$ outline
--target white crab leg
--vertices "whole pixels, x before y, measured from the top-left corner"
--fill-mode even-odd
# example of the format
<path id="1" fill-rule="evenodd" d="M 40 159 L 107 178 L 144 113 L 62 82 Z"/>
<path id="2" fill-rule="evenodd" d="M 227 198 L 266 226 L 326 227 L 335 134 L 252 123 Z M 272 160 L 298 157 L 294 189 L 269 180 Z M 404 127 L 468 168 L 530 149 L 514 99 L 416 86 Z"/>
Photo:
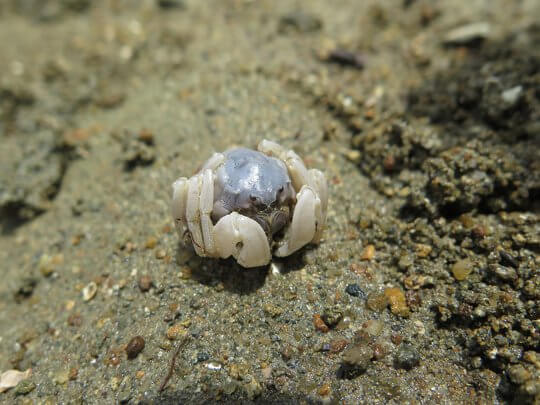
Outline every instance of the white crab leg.
<path id="1" fill-rule="evenodd" d="M 294 210 L 293 219 L 282 243 L 275 252 L 276 256 L 283 257 L 290 255 L 305 245 L 311 242 L 314 238 L 318 229 L 318 222 L 322 219 L 321 206 L 321 202 L 315 190 L 305 184 L 297 195 L 297 202 Z"/>
<path id="2" fill-rule="evenodd" d="M 205 169 L 201 174 L 202 180 L 200 196 L 200 223 L 201 227 L 205 253 L 213 257 L 214 253 L 213 222 L 212 224 L 211 216 L 214 200 L 214 177 L 211 169 Z"/>
<path id="3" fill-rule="evenodd" d="M 220 219 L 214 227 L 214 237 L 216 252 L 221 258 L 226 258 L 232 255 L 236 259 L 238 263 L 244 267 L 256 267 L 268 264 L 271 258 L 271 254 L 266 235 L 260 225 L 252 219 L 237 213 L 233 212 Z"/>
<path id="4" fill-rule="evenodd" d="M 214 153 L 203 165 L 200 171 L 201 172 L 202 172 L 207 169 L 210 169 L 214 170 L 225 161 L 225 156 L 221 153 Z"/>
<path id="5" fill-rule="evenodd" d="M 186 177 L 181 177 L 172 184 L 173 192 L 171 208 L 171 212 L 175 222 L 175 226 L 179 235 L 182 237 L 185 229 L 186 223 L 186 215 L 185 215 L 187 200 L 188 185 L 188 181 Z"/>
<path id="6" fill-rule="evenodd" d="M 326 216 L 328 204 L 328 191 L 326 179 L 323 173 L 316 169 L 309 170 L 310 181 L 310 185 L 314 188 L 318 195 L 321 203 L 320 205 L 321 207 L 319 217 L 317 217 L 317 229 L 314 237 L 311 243 L 318 243 L 322 235 L 326 221 Z"/>
<path id="7" fill-rule="evenodd" d="M 186 210 L 186 216 L 188 228 L 190 232 L 194 248 L 196 252 L 199 256 L 206 256 L 204 249 L 203 238 L 200 219 L 200 202 L 201 180 L 201 175 L 195 175 L 188 180 L 188 188 Z"/>

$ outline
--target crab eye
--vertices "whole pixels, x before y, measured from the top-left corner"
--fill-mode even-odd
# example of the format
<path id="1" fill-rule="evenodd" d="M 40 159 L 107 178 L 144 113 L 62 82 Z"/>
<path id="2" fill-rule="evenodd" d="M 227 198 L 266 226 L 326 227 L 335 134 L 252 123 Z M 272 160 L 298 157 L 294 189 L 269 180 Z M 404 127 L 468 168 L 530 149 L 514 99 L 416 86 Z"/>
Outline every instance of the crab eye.
<path id="1" fill-rule="evenodd" d="M 284 187 L 282 186 L 278 189 L 278 193 L 282 193 L 284 191 Z"/>

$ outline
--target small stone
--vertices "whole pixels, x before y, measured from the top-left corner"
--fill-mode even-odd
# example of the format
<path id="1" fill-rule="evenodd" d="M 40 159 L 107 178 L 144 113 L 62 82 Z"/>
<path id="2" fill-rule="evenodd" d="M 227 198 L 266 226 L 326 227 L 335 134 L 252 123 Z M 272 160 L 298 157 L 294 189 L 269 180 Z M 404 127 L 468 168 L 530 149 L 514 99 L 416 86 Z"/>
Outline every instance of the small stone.
<path id="1" fill-rule="evenodd" d="M 356 297 L 365 297 L 365 292 L 361 289 L 359 285 L 355 283 L 351 284 L 348 284 L 346 287 L 345 291 L 350 295 Z"/>
<path id="2" fill-rule="evenodd" d="M 21 381 L 25 380 L 31 376 L 33 370 L 29 369 L 23 372 L 16 370 L 10 370 L 3 372 L 0 376 L 0 393 L 1 393 L 9 389 L 17 386 Z"/>
<path id="3" fill-rule="evenodd" d="M 146 240 L 145 245 L 146 249 L 153 249 L 157 244 L 157 240 L 155 237 L 151 236 Z"/>
<path id="4" fill-rule="evenodd" d="M 17 290 L 15 294 L 15 301 L 19 302 L 23 300 L 32 296 L 34 290 L 38 283 L 38 279 L 34 277 L 30 276 L 25 276 L 21 281 L 20 285 Z"/>
<path id="5" fill-rule="evenodd" d="M 404 317 L 408 317 L 410 313 L 409 309 L 406 302 L 406 298 L 403 292 L 400 288 L 388 288 L 384 290 L 384 294 L 387 298 L 392 313 Z"/>
<path id="6" fill-rule="evenodd" d="M 457 262 L 452 266 L 452 272 L 454 277 L 457 281 L 461 281 L 465 280 L 472 271 L 473 269 L 472 263 L 469 260 L 465 259 Z"/>
<path id="7" fill-rule="evenodd" d="M 531 373 L 520 364 L 512 366 L 509 370 L 508 374 L 512 382 L 518 385 L 521 385 L 531 378 Z"/>
<path id="8" fill-rule="evenodd" d="M 385 309 L 388 304 L 388 299 L 386 295 L 384 294 L 375 293 L 371 293 L 368 297 L 366 301 L 366 305 L 368 309 L 375 311 L 380 312 Z"/>
<path id="9" fill-rule="evenodd" d="M 138 282 L 139 290 L 140 288 L 141 292 L 145 292 L 149 291 L 153 284 L 153 282 L 150 276 L 148 275 L 143 275 L 139 278 Z"/>
<path id="10" fill-rule="evenodd" d="M 143 337 L 141 336 L 134 336 L 129 342 L 126 347 L 126 351 L 128 359 L 133 359 L 137 357 L 140 352 L 144 349 L 145 345 L 145 341 Z"/>
<path id="11" fill-rule="evenodd" d="M 53 380 L 57 385 L 62 385 L 66 384 L 69 379 L 69 372 L 66 370 L 61 370 L 54 375 Z"/>
<path id="12" fill-rule="evenodd" d="M 342 358 L 343 364 L 347 367 L 362 371 L 367 369 L 370 362 L 373 357 L 373 350 L 369 346 L 363 345 L 355 345 L 346 349 L 343 353 Z"/>
<path id="13" fill-rule="evenodd" d="M 408 344 L 403 344 L 405 345 L 401 345 L 396 354 L 394 361 L 396 368 L 400 368 L 408 370 L 411 369 L 419 364 L 419 357 L 418 353 L 412 346 Z"/>
<path id="14" fill-rule="evenodd" d="M 198 352 L 197 355 L 197 363 L 199 363 L 207 361 L 210 359 L 210 355 L 208 353 L 204 352 Z"/>
<path id="15" fill-rule="evenodd" d="M 323 397 L 329 396 L 330 392 L 331 392 L 330 387 L 331 386 L 327 383 L 324 383 L 317 391 L 318 395 L 322 396 Z"/>
<path id="16" fill-rule="evenodd" d="M 447 32 L 443 39 L 443 43 L 447 45 L 469 45 L 474 43 L 485 39 L 490 33 L 491 28 L 489 24 L 485 22 L 475 22 L 477 23 L 466 24 L 451 30 Z"/>
<path id="17" fill-rule="evenodd" d="M 186 335 L 187 331 L 185 327 L 184 327 L 180 324 L 176 324 L 168 328 L 166 335 L 169 340 L 176 340 Z"/>
<path id="18" fill-rule="evenodd" d="M 145 372 L 143 370 L 139 370 L 135 373 L 135 377 L 139 380 L 143 378 L 145 376 Z"/>
<path id="19" fill-rule="evenodd" d="M 428 257 L 432 250 L 432 248 L 430 245 L 424 244 L 416 244 L 416 248 L 415 248 L 417 256 L 421 258 L 423 258 Z"/>
<path id="20" fill-rule="evenodd" d="M 83 301 L 88 301 L 94 298 L 96 294 L 98 289 L 97 284 L 93 281 L 88 284 L 82 289 Z"/>
<path id="21" fill-rule="evenodd" d="M 345 157 L 350 161 L 357 164 L 361 162 L 361 152 L 355 149 L 353 150 L 349 150 L 345 152 Z"/>
<path id="22" fill-rule="evenodd" d="M 82 318 L 80 314 L 78 313 L 73 313 L 75 314 L 71 314 L 67 319 L 67 321 L 68 325 L 76 327 L 80 327 L 82 324 Z"/>
<path id="23" fill-rule="evenodd" d="M 180 8 L 184 8 L 185 6 L 185 1 L 183 0 L 157 0 L 157 3 L 160 8 L 165 9 Z"/>
<path id="24" fill-rule="evenodd" d="M 518 102 L 520 98 L 523 93 L 523 87 L 520 85 L 513 87 L 503 91 L 501 94 L 501 97 L 504 103 L 509 107 L 513 107 Z"/>
<path id="25" fill-rule="evenodd" d="M 368 261 L 372 260 L 375 254 L 375 246 L 371 244 L 370 244 L 366 246 L 362 252 L 361 256 L 361 260 Z"/>
<path id="26" fill-rule="evenodd" d="M 330 342 L 329 352 L 333 353 L 338 353 L 342 351 L 348 346 L 349 342 L 348 340 L 344 339 L 336 339 Z"/>
<path id="27" fill-rule="evenodd" d="M 514 268 L 518 268 L 519 264 L 515 258 L 510 254 L 504 251 L 505 250 L 500 250 L 499 253 L 500 259 L 500 263 L 505 266 L 509 266 Z"/>
<path id="28" fill-rule="evenodd" d="M 371 319 L 373 320 L 369 320 L 363 325 L 365 330 L 370 336 L 375 337 L 380 335 L 383 330 L 384 326 L 383 322 L 379 320 Z"/>
<path id="29" fill-rule="evenodd" d="M 283 313 L 283 309 L 279 306 L 268 303 L 263 306 L 264 313 L 273 318 L 277 317 Z"/>
<path id="30" fill-rule="evenodd" d="M 166 251 L 163 249 L 159 249 L 158 251 L 157 249 L 155 256 L 157 259 L 161 259 L 165 258 L 166 254 Z"/>
<path id="31" fill-rule="evenodd" d="M 343 313 L 336 307 L 329 307 L 331 308 L 326 308 L 322 316 L 322 319 L 325 324 L 330 328 L 334 328 L 343 318 Z"/>
<path id="32" fill-rule="evenodd" d="M 325 323 L 322 318 L 319 314 L 315 314 L 314 316 L 313 314 L 313 322 L 315 329 L 321 332 L 325 333 L 329 331 L 329 328 Z"/>
<path id="33" fill-rule="evenodd" d="M 25 395 L 29 393 L 35 389 L 37 385 L 33 382 L 29 380 L 21 380 L 16 386 L 14 391 L 15 395 L 19 396 L 20 395 Z"/>
<path id="34" fill-rule="evenodd" d="M 78 375 L 78 368 L 74 367 L 69 370 L 68 375 L 69 380 L 73 381 L 77 379 Z"/>
<path id="35" fill-rule="evenodd" d="M 515 269 L 508 267 L 497 265 L 494 266 L 489 268 L 502 280 L 507 281 L 509 281 L 516 280 L 518 277 Z"/>

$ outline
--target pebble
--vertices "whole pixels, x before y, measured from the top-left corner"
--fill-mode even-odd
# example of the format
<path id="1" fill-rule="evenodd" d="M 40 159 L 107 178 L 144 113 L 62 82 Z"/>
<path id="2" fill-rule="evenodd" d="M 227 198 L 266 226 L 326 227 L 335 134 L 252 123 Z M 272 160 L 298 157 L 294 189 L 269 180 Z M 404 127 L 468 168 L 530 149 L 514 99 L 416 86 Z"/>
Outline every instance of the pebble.
<path id="1" fill-rule="evenodd" d="M 89 301 L 95 297 L 98 288 L 96 282 L 92 281 L 83 288 L 82 291 L 83 300 L 85 301 Z"/>
<path id="2" fill-rule="evenodd" d="M 501 93 L 501 97 L 505 104 L 506 104 L 510 107 L 513 107 L 519 100 L 523 92 L 523 86 L 519 85 L 506 90 L 505 90 Z"/>
<path id="3" fill-rule="evenodd" d="M 151 236 L 152 237 L 149 237 L 145 243 L 146 250 L 147 249 L 153 249 L 157 244 L 157 240 L 155 237 Z"/>
<path id="4" fill-rule="evenodd" d="M 348 348 L 343 352 L 342 357 L 343 364 L 347 367 L 356 369 L 357 370 L 366 370 L 370 362 L 373 357 L 373 350 L 369 346 L 363 345 L 355 345 Z"/>
<path id="5" fill-rule="evenodd" d="M 423 258 L 428 257 L 432 250 L 432 248 L 430 245 L 424 244 L 418 243 L 420 244 L 416 244 L 415 250 L 418 257 Z"/>
<path id="6" fill-rule="evenodd" d="M 407 305 L 405 296 L 403 291 L 399 288 L 386 288 L 383 294 L 387 297 L 391 312 L 396 315 L 403 317 L 408 317 L 410 313 L 409 309 Z"/>
<path id="7" fill-rule="evenodd" d="M 531 373 L 520 364 L 512 366 L 509 370 L 508 374 L 512 382 L 518 385 L 521 385 L 531 378 Z"/>
<path id="8" fill-rule="evenodd" d="M 170 327 L 169 327 L 166 333 L 167 338 L 170 340 L 176 340 L 183 336 L 187 335 L 187 331 L 185 327 L 180 324 L 176 324 Z"/>
<path id="9" fill-rule="evenodd" d="M 314 315 L 313 316 L 313 322 L 315 329 L 321 332 L 325 333 L 329 331 L 329 327 L 326 325 L 322 318 L 320 314 L 316 314 Z"/>
<path id="10" fill-rule="evenodd" d="M 143 275 L 139 278 L 138 282 L 139 290 L 140 288 L 141 292 L 145 292 L 149 291 L 153 284 L 153 282 L 150 276 L 148 275 Z"/>
<path id="11" fill-rule="evenodd" d="M 457 262 L 452 266 L 452 273 L 454 277 L 457 281 L 461 281 L 465 280 L 472 271 L 473 269 L 472 264 L 469 260 L 465 259 Z"/>
<path id="12" fill-rule="evenodd" d="M 348 346 L 349 342 L 348 340 L 344 339 L 336 339 L 332 341 L 331 340 L 329 347 L 329 351 L 332 353 L 338 353 L 342 351 Z"/>
<path id="13" fill-rule="evenodd" d="M 384 294 L 375 293 L 371 293 L 368 297 L 366 301 L 366 305 L 368 309 L 375 311 L 380 312 L 385 309 L 388 304 L 388 299 L 386 295 Z"/>
<path id="14" fill-rule="evenodd" d="M 345 291 L 350 295 L 356 297 L 360 297 L 364 298 L 365 296 L 365 292 L 361 289 L 359 285 L 355 283 L 351 284 L 348 284 L 346 287 Z"/>
<path id="15" fill-rule="evenodd" d="M 15 395 L 25 395 L 29 393 L 35 389 L 37 385 L 33 382 L 29 380 L 21 380 L 16 386 L 14 391 Z"/>
<path id="16" fill-rule="evenodd" d="M 330 386 L 328 383 L 324 383 L 317 391 L 317 392 L 320 396 L 325 397 L 329 395 L 331 391 Z"/>
<path id="17" fill-rule="evenodd" d="M 183 0 L 157 0 L 157 3 L 160 8 L 165 9 L 180 8 L 184 8 L 185 6 L 185 1 Z"/>
<path id="18" fill-rule="evenodd" d="M 282 314 L 283 312 L 283 308 L 279 307 L 279 306 L 268 303 L 264 305 L 263 309 L 266 315 L 271 316 L 269 317 L 275 318 Z"/>
<path id="19" fill-rule="evenodd" d="M 155 256 L 157 259 L 161 259 L 165 258 L 166 254 L 166 251 L 163 249 L 159 249 L 158 251 L 157 249 Z"/>
<path id="20" fill-rule="evenodd" d="M 204 362 L 209 360 L 210 358 L 209 354 L 205 352 L 198 352 L 197 355 L 197 362 L 199 363 Z"/>
<path id="21" fill-rule="evenodd" d="M 71 314 L 67 319 L 67 321 L 68 325 L 76 327 L 80 327 L 82 324 L 82 316 L 78 313 L 73 313 L 75 314 Z"/>
<path id="22" fill-rule="evenodd" d="M 145 341 L 143 337 L 141 336 L 134 336 L 129 342 L 126 347 L 126 351 L 128 359 L 133 359 L 137 357 L 140 352 L 144 349 L 145 345 Z"/>
<path id="23" fill-rule="evenodd" d="M 3 372 L 0 376 L 0 393 L 1 393 L 11 388 L 15 387 L 22 381 L 28 378 L 32 375 L 32 371 L 33 370 L 29 369 L 23 372 L 14 369 Z"/>
<path id="24" fill-rule="evenodd" d="M 322 318 L 323 322 L 330 328 L 334 328 L 343 318 L 343 313 L 336 307 L 325 308 Z"/>
<path id="25" fill-rule="evenodd" d="M 443 43 L 446 45 L 469 45 L 475 42 L 485 39 L 489 35 L 491 28 L 489 24 L 485 22 L 478 22 L 460 26 L 451 30 L 446 33 L 443 39 Z"/>
<path id="26" fill-rule="evenodd" d="M 519 263 L 517 261 L 512 255 L 508 253 L 503 250 L 502 249 L 499 253 L 500 259 L 500 263 L 505 266 L 509 266 L 514 268 L 518 268 L 519 267 Z"/>
<path id="27" fill-rule="evenodd" d="M 361 256 L 361 260 L 368 261 L 372 260 L 375 254 L 375 246 L 371 244 L 368 244 L 363 250 Z"/>
<path id="28" fill-rule="evenodd" d="M 408 370 L 411 369 L 419 364 L 419 356 L 417 351 L 409 344 L 405 344 L 400 346 L 396 354 L 394 359 L 394 363 L 396 367 Z"/>

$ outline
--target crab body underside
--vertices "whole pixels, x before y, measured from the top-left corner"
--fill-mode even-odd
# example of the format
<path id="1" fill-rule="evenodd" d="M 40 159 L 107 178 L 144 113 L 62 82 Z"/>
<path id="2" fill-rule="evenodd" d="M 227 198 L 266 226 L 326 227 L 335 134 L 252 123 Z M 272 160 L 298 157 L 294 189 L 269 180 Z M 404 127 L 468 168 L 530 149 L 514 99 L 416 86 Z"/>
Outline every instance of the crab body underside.
<path id="1" fill-rule="evenodd" d="M 243 148 L 234 149 L 212 155 L 197 174 L 189 178 L 181 177 L 173 183 L 172 213 L 179 235 L 189 235 L 196 253 L 204 257 L 225 258 L 233 256 L 242 267 L 254 267 L 266 265 L 270 262 L 273 253 L 279 257 L 288 256 L 309 243 L 316 243 L 320 240 L 326 219 L 328 194 L 325 176 L 321 171 L 314 169 L 308 170 L 301 159 L 294 151 L 285 149 L 276 143 L 264 140 L 259 143 L 257 151 Z"/>

